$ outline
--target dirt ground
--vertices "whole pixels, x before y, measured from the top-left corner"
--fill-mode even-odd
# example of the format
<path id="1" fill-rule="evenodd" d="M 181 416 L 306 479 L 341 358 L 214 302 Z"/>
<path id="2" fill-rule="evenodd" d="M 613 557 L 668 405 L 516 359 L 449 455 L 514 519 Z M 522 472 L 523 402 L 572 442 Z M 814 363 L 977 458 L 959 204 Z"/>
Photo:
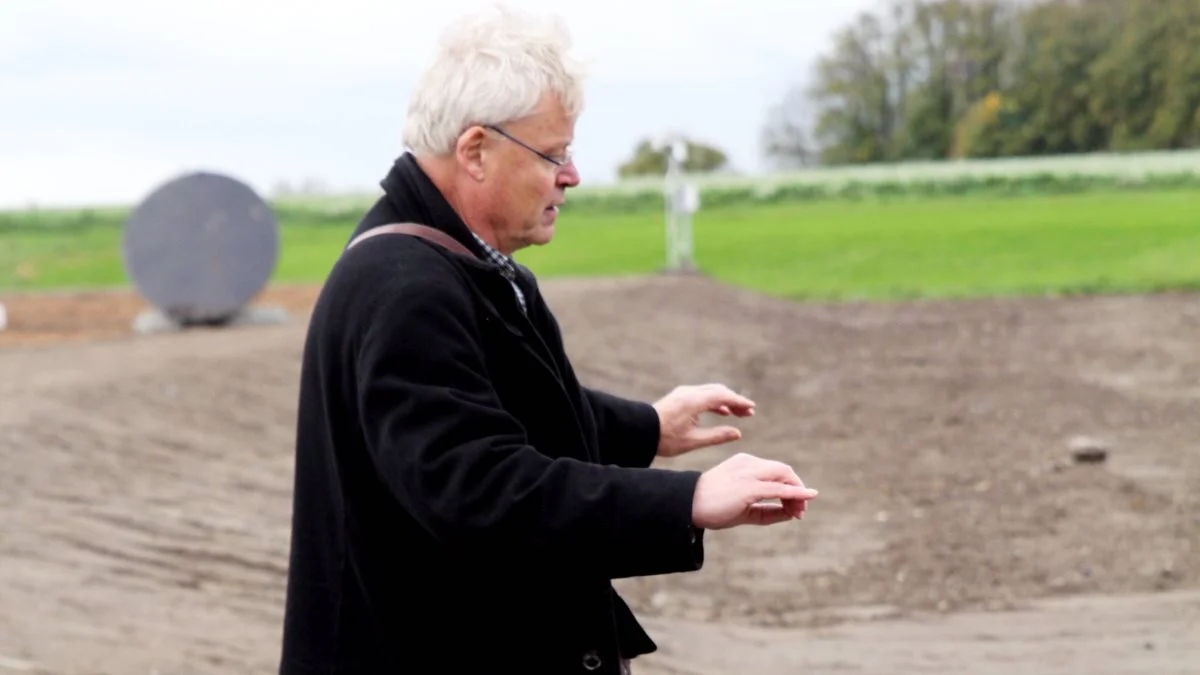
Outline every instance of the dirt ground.
<path id="1" fill-rule="evenodd" d="M 804 521 L 775 527 L 709 533 L 706 566 L 698 573 L 618 582 L 662 648 L 635 663 L 635 673 L 1012 673 L 1200 674 L 1200 295 L 829 305 L 788 303 L 729 288 L 697 276 L 618 280 L 545 283 L 583 380 L 622 394 L 652 399 L 680 383 L 722 381 L 753 396 L 760 406 L 740 444 L 662 463 L 704 469 L 736 449 L 787 461 L 821 494 Z M 315 289 L 275 289 L 260 300 L 296 312 L 290 324 L 133 337 L 128 327 L 142 303 L 122 293 L 3 297 L 11 322 L 0 343 L 0 673 L 184 675 L 275 671 L 288 536 L 296 379 L 306 311 Z M 1106 462 L 1072 462 L 1069 442 L 1078 435 L 1098 438 L 1110 448 Z"/>

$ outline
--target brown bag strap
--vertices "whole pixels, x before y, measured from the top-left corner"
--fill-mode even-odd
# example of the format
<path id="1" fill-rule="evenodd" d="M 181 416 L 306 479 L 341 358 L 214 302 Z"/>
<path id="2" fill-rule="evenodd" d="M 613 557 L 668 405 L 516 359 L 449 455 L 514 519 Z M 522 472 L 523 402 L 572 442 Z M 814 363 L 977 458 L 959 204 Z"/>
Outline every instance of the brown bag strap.
<path id="1" fill-rule="evenodd" d="M 427 226 L 414 223 L 392 223 L 371 228 L 356 237 L 346 246 L 347 250 L 365 239 L 382 234 L 406 234 L 423 238 L 450 250 L 466 256 L 475 256 L 472 252 L 461 243 L 443 231 Z"/>

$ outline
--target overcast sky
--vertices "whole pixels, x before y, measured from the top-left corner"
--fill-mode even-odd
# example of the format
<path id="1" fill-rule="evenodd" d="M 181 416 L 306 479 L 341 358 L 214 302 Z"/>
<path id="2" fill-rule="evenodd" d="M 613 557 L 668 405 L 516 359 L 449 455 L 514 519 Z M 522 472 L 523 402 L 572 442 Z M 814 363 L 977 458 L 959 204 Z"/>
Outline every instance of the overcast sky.
<path id="1" fill-rule="evenodd" d="M 408 93 L 445 22 L 480 3 L 455 0 L 424 3 L 412 0 L 187 0 L 0 0 L 0 207 L 132 202 L 179 172 L 200 169 L 226 172 L 267 193 L 278 181 L 317 178 L 339 191 L 371 191 L 401 149 L 400 132 Z M 676 129 L 723 148 L 740 170 L 760 170 L 758 138 L 768 107 L 809 74 L 814 57 L 828 49 L 831 33 L 877 0 L 631 0 L 587 1 L 509 0 L 512 5 L 554 10 L 568 19 L 579 53 L 591 63 L 587 110 L 577 126 L 576 159 L 586 182 L 608 182 L 639 138 Z"/>

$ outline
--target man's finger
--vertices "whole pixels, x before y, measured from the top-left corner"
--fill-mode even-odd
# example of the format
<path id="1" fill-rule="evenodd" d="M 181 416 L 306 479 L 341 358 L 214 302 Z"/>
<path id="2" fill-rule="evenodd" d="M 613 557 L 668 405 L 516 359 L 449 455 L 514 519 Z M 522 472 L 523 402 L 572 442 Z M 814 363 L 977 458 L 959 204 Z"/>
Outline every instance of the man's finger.
<path id="1" fill-rule="evenodd" d="M 777 499 L 782 502 L 791 501 L 799 501 L 812 499 L 818 496 L 818 491 L 807 487 L 777 482 L 765 481 L 760 481 L 757 486 L 757 491 L 754 496 L 756 501 Z"/>
<path id="2" fill-rule="evenodd" d="M 782 462 L 771 460 L 761 460 L 752 467 L 752 474 L 756 479 L 796 485 L 803 487 L 804 483 L 790 466 Z"/>
<path id="3" fill-rule="evenodd" d="M 750 507 L 747 518 L 751 523 L 759 525 L 770 525 L 788 521 L 793 519 L 793 516 L 782 506 L 778 504 L 755 504 Z"/>
<path id="4" fill-rule="evenodd" d="M 791 517 L 796 518 L 802 518 L 804 513 L 806 512 L 808 500 L 782 500 L 781 505 L 784 510 L 788 512 Z"/>
<path id="5" fill-rule="evenodd" d="M 692 431 L 689 435 L 690 445 L 694 447 L 702 447 L 735 441 L 741 439 L 742 435 L 740 430 L 735 427 L 729 426 L 715 426 L 713 427 L 699 428 Z"/>
<path id="6" fill-rule="evenodd" d="M 723 414 L 731 414 L 740 417 L 749 417 L 755 415 L 755 408 L 752 406 L 726 405 L 722 407 L 728 412 Z"/>
<path id="7" fill-rule="evenodd" d="M 710 384 L 700 390 L 702 397 L 702 404 L 705 409 L 715 411 L 723 407 L 740 416 L 746 416 L 752 414 L 756 405 L 754 401 L 733 391 L 725 385 L 715 384 Z"/>

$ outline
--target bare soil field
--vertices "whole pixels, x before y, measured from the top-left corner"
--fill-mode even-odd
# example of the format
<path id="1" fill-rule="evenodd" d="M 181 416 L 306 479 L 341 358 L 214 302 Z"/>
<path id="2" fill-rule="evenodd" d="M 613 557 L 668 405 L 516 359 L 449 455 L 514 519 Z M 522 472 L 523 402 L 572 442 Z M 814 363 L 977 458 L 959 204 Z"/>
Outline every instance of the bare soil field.
<path id="1" fill-rule="evenodd" d="M 619 581 L 618 586 L 657 637 L 661 651 L 635 662 L 634 673 L 1075 673 L 1200 674 L 1200 296 L 1180 296 L 800 305 L 733 289 L 699 276 L 545 283 L 583 380 L 625 395 L 656 399 L 676 384 L 721 381 L 751 395 L 760 406 L 740 443 L 662 463 L 704 469 L 736 450 L 787 461 L 821 494 L 801 523 L 709 533 L 706 565 L 699 573 Z M 123 292 L 3 297 L 11 321 L 0 346 L 0 673 L 181 675 L 270 673 L 276 669 L 287 550 L 296 383 L 311 287 L 269 290 L 259 301 L 295 311 L 291 324 L 134 336 L 128 327 L 143 303 Z M 1105 462 L 1075 462 L 1069 444 L 1075 436 L 1096 437 L 1109 447 Z"/>

